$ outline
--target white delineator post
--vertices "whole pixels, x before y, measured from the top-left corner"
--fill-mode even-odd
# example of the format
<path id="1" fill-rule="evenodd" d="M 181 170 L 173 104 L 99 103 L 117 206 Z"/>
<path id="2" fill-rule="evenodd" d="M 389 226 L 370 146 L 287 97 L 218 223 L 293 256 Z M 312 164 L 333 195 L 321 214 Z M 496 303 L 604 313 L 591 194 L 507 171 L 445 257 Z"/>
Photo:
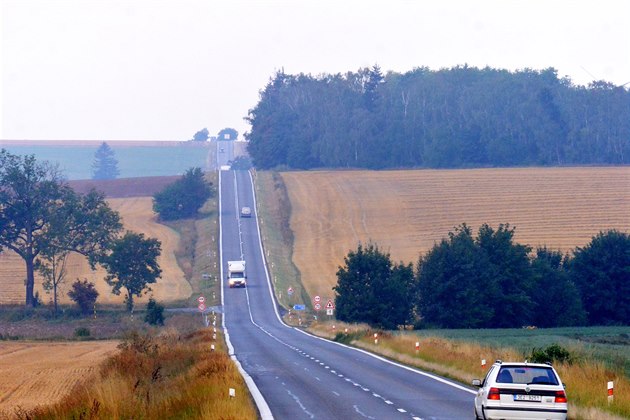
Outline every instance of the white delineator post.
<path id="1" fill-rule="evenodd" d="M 608 395 L 608 404 L 610 404 L 613 402 L 614 394 L 614 386 L 613 381 L 609 381 L 607 385 Z"/>
<path id="2" fill-rule="evenodd" d="M 416 352 L 419 351 L 420 346 L 420 342 L 416 342 L 415 344 L 415 348 Z"/>
<path id="3" fill-rule="evenodd" d="M 481 361 L 481 365 L 482 369 L 485 369 L 486 367 L 486 359 L 482 359 Z"/>

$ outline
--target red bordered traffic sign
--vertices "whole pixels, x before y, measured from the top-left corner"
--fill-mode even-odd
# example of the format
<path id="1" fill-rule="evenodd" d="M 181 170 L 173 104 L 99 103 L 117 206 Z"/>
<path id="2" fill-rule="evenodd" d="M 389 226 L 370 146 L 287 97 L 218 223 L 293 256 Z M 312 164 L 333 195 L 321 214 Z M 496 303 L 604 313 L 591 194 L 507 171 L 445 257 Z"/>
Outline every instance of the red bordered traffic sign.
<path id="1" fill-rule="evenodd" d="M 321 301 L 321 297 L 319 296 L 315 296 L 313 299 L 314 302 L 316 303 L 320 303 Z"/>
<path id="2" fill-rule="evenodd" d="M 205 301 L 205 300 L 204 296 L 199 296 L 198 299 L 197 299 L 200 304 L 204 303 Z"/>
<path id="3" fill-rule="evenodd" d="M 203 311 L 202 312 L 206 309 L 206 307 L 204 303 L 200 303 L 198 306 L 199 311 Z"/>
<path id="4" fill-rule="evenodd" d="M 333 299 L 329 299 L 327 302 L 326 307 L 325 305 L 326 309 L 334 309 L 334 304 L 332 300 Z"/>
<path id="5" fill-rule="evenodd" d="M 320 311 L 321 309 L 321 305 L 320 303 L 316 303 L 314 306 L 314 308 L 316 311 Z"/>

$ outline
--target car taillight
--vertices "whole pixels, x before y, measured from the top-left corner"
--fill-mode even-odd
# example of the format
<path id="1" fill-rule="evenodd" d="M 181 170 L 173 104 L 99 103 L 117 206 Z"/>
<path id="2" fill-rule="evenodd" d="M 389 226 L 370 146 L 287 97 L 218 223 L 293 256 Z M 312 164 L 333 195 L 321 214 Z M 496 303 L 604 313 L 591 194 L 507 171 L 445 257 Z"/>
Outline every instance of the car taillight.
<path id="1" fill-rule="evenodd" d="M 567 403 L 567 398 L 565 392 L 566 391 L 556 391 L 555 398 L 555 403 Z"/>
<path id="2" fill-rule="evenodd" d="M 500 400 L 500 393 L 498 388 L 493 388 L 490 388 L 488 395 L 488 400 Z"/>

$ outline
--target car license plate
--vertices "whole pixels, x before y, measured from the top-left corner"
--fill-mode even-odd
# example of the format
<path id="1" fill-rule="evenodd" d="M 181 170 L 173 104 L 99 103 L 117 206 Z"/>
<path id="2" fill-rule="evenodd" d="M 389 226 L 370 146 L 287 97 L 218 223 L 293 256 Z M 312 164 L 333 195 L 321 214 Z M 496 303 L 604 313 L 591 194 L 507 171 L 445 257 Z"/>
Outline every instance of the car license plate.
<path id="1" fill-rule="evenodd" d="M 542 396 L 538 395 L 533 395 L 518 394 L 514 395 L 514 400 L 517 401 L 523 401 L 538 402 L 542 401 Z"/>

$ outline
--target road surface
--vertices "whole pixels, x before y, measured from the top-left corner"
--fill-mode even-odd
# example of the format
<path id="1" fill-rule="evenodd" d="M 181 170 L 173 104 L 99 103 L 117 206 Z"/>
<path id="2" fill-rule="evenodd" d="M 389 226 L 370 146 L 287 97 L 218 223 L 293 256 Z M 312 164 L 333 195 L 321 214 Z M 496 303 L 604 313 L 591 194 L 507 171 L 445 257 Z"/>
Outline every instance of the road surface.
<path id="1" fill-rule="evenodd" d="M 253 383 L 254 396 L 259 391 L 264 402 L 259 404 L 262 418 L 292 419 L 472 419 L 474 391 L 465 386 L 388 361 L 365 352 L 315 337 L 281 322 L 265 268 L 256 215 L 256 205 L 249 171 L 220 171 L 220 209 L 224 323 L 233 354 Z M 247 260 L 248 287 L 229 289 L 226 282 L 227 260 Z M 240 218 L 240 209 L 243 205 L 252 208 L 252 218 Z M 223 155 L 229 156 L 229 145 L 225 143 Z"/>

